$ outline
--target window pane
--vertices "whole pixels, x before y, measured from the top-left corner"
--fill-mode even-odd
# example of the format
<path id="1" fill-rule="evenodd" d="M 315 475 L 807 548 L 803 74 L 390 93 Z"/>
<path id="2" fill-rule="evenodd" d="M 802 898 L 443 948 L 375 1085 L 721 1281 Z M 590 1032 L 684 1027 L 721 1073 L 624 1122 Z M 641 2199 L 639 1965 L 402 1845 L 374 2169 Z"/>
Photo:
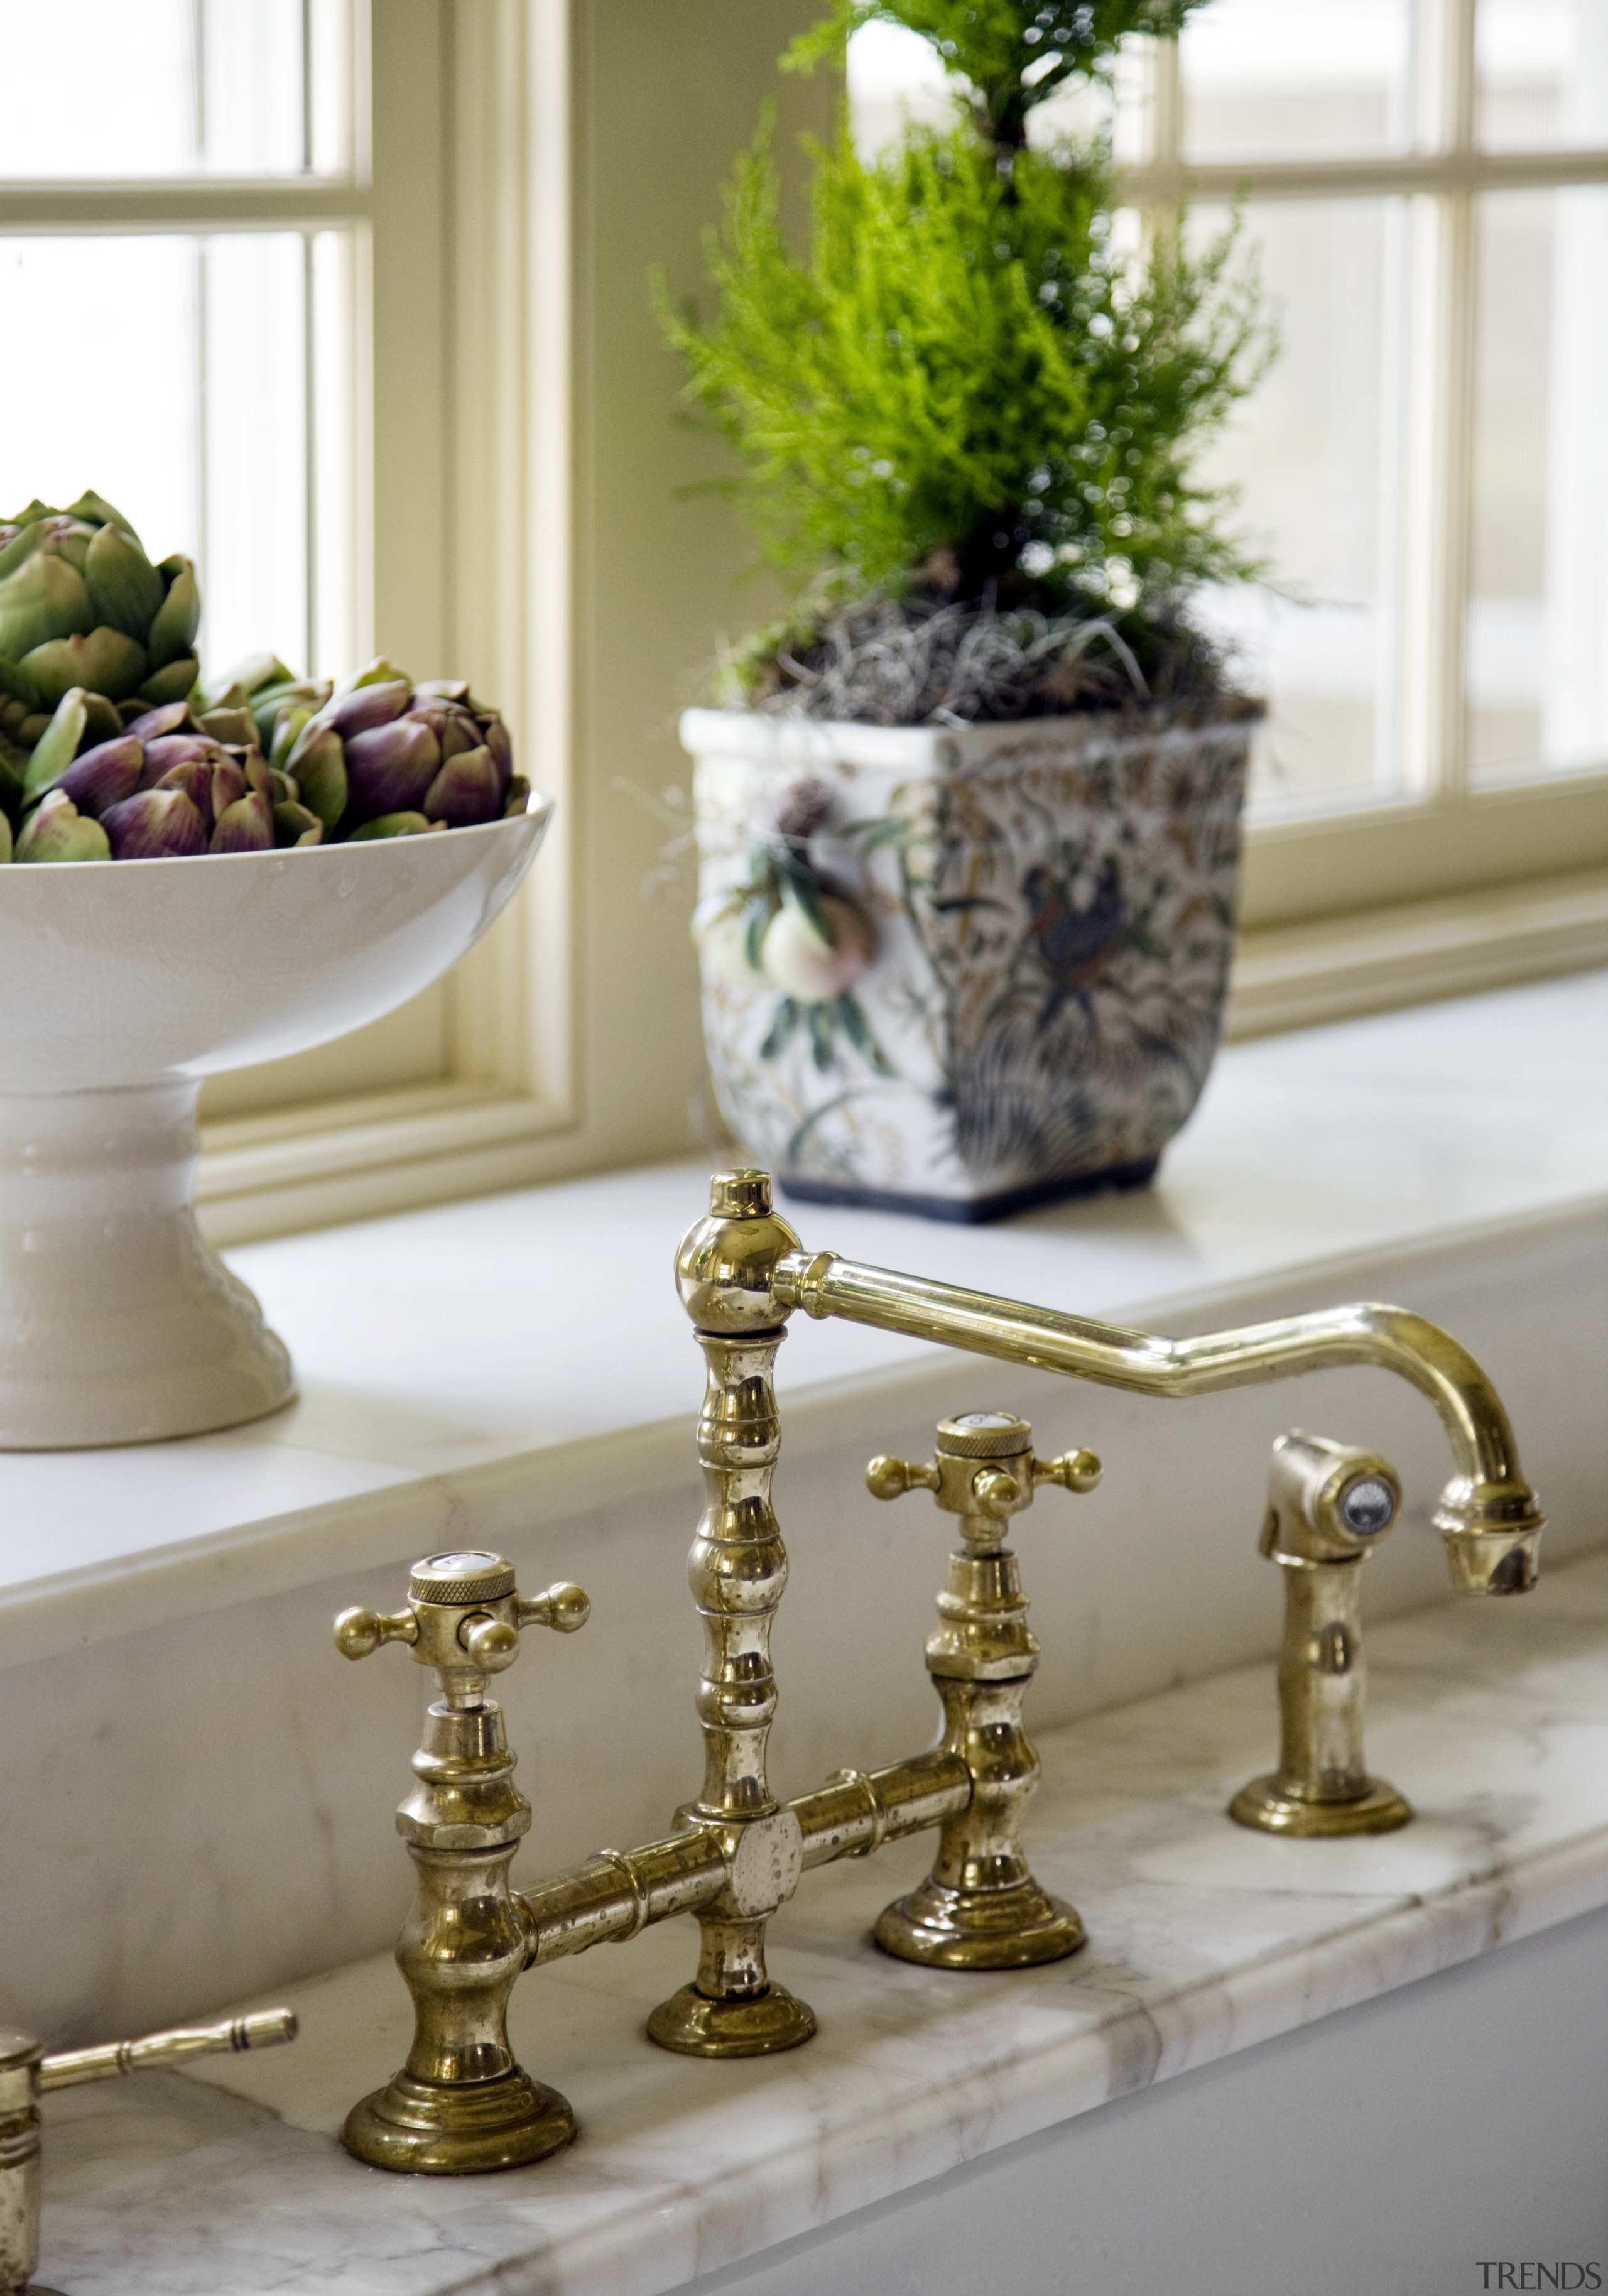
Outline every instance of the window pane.
<path id="1" fill-rule="evenodd" d="M 201 635 L 203 661 L 211 671 L 269 647 L 297 668 L 308 661 L 306 242 L 299 233 L 219 234 L 200 241 L 202 398 L 200 448 L 204 512 L 197 557 L 205 614 Z"/>
<path id="2" fill-rule="evenodd" d="M 92 485 L 127 513 L 154 559 L 177 549 L 195 554 L 201 532 L 197 241 L 176 237 L 44 237 L 0 240 L 0 340 L 11 344 L 83 341 L 90 313 L 138 313 L 139 345 L 118 346 L 109 334 L 93 355 L 61 359 L 9 359 L 6 386 L 7 421 L 0 424 L 0 517 L 37 496 L 61 504 Z"/>
<path id="3" fill-rule="evenodd" d="M 307 314 L 316 308 L 333 334 L 339 316 L 333 291 L 316 292 L 318 272 L 338 274 L 340 234 L 277 233 L 147 236 L 48 236 L 0 240 L 0 340 L 13 344 L 83 340 L 88 313 L 137 314 L 137 339 L 109 336 L 92 357 L 12 361 L 0 442 L 0 516 L 34 497 L 67 502 L 92 485 L 128 514 L 154 559 L 178 549 L 196 559 L 203 591 L 202 661 L 210 671 L 267 646 L 295 666 L 349 667 L 349 651 L 325 655 L 324 643 L 341 635 L 327 612 L 315 619 L 308 564 L 325 568 L 321 587 L 337 594 L 352 558 L 352 523 L 342 457 L 332 448 L 329 482 L 319 488 L 318 535 L 308 537 L 309 461 Z"/>
<path id="4" fill-rule="evenodd" d="M 203 172 L 239 176 L 279 176 L 343 164 L 332 121 L 305 119 L 304 90 L 316 63 L 323 75 L 341 53 L 342 0 L 0 0 L 0 87 L 4 93 L 0 139 L 0 177 L 8 179 L 171 176 Z"/>
<path id="5" fill-rule="evenodd" d="M 1608 373 L 1608 188 L 1489 194 L 1477 203 L 1475 366 L 1470 578 L 1465 628 L 1466 748 L 1471 775 L 1480 781 L 1602 763 L 1608 758 L 1608 429 L 1603 418 L 1604 374 Z"/>
<path id="6" fill-rule="evenodd" d="M 912 121 L 941 128 L 951 124 L 955 117 L 947 75 L 926 41 L 902 27 L 872 22 L 852 36 L 848 51 L 848 88 L 856 146 L 865 158 L 897 142 L 906 125 Z"/>
<path id="7" fill-rule="evenodd" d="M 855 144 L 864 158 L 895 144 L 907 122 L 947 127 L 956 119 L 951 82 L 925 39 L 902 27 L 874 21 L 852 36 L 848 51 L 848 89 Z M 1036 108 L 1029 126 L 1031 141 L 1039 147 L 1059 136 L 1112 135 L 1114 155 L 1123 163 L 1137 162 L 1151 156 L 1153 103 L 1153 58 L 1150 41 L 1130 39 L 1119 55 L 1114 81 L 1115 103 L 1104 88 L 1077 80 Z"/>
<path id="8" fill-rule="evenodd" d="M 1409 139 L 1408 72 L 1410 24 L 1407 0 L 1213 0 L 1213 5 L 1188 18 L 1180 41 L 1185 153 L 1191 160 L 1217 162 L 1247 156 L 1309 159 L 1340 154 L 1368 154 L 1403 149 Z"/>
<path id="9" fill-rule="evenodd" d="M 1264 809 L 1375 791 L 1394 781 L 1395 605 L 1397 419 L 1406 227 L 1401 201 L 1357 201 L 1251 204 L 1243 212 L 1246 235 L 1260 247 L 1263 274 L 1280 337 L 1277 361 L 1210 456 L 1206 476 L 1240 488 L 1239 530 L 1269 563 L 1270 581 L 1288 596 L 1249 586 L 1207 593 L 1197 613 L 1236 650 L 1241 676 L 1271 703 L 1254 750 L 1252 801 Z M 1223 216 L 1197 210 L 1194 229 L 1221 228 Z"/>
<path id="10" fill-rule="evenodd" d="M 1476 17 L 1477 135 L 1488 149 L 1530 149 L 1608 143 L 1608 6 L 1604 0 L 1480 0 Z"/>

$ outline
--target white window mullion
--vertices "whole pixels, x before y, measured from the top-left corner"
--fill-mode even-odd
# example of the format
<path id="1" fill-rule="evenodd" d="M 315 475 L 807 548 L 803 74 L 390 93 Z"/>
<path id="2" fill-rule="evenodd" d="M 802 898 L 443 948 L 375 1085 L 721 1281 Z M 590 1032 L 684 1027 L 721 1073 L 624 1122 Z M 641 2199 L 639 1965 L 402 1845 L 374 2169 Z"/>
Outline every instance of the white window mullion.
<path id="1" fill-rule="evenodd" d="M 1466 187 L 1415 196 L 1409 202 L 1409 302 L 1407 333 L 1402 562 L 1400 783 L 1405 791 L 1456 802 L 1464 786 L 1464 627 L 1468 556 L 1468 488 L 1472 398 L 1473 207 Z M 1473 148 L 1474 0 L 1418 0 L 1414 20 L 1415 136 L 1421 151 L 1466 157 Z"/>
<path id="2" fill-rule="evenodd" d="M 1462 787 L 1463 730 L 1462 663 L 1467 544 L 1467 482 L 1471 377 L 1468 343 L 1472 259 L 1472 214 L 1466 193 L 1414 197 L 1409 205 L 1410 251 L 1403 472 L 1400 786 L 1407 792 L 1453 797 Z"/>
<path id="3" fill-rule="evenodd" d="M 373 504 L 373 430 L 372 357 L 372 234 L 366 223 L 309 234 L 310 339 L 316 350 L 308 368 L 311 389 L 308 458 L 309 640 L 306 665 L 315 675 L 335 675 L 369 658 L 374 651 Z"/>
<path id="4" fill-rule="evenodd" d="M 1168 183 L 1177 182 L 1182 194 L 1181 172 L 1183 141 L 1183 92 L 1180 52 L 1177 38 L 1153 41 L 1152 105 L 1153 145 L 1150 162 Z"/>

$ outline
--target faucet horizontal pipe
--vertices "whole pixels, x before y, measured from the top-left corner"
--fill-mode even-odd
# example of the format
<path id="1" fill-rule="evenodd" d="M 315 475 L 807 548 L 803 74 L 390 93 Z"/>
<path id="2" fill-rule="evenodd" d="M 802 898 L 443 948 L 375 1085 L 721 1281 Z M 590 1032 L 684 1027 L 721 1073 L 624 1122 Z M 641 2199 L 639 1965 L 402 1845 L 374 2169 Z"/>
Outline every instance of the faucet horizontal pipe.
<path id="1" fill-rule="evenodd" d="M 526 1967 L 539 1965 L 608 1941 L 626 1941 L 650 1924 L 710 1906 L 727 1885 L 730 1867 L 718 1831 L 693 1829 L 627 1852 L 607 1851 L 516 1895 L 533 1935 Z M 884 1843 L 934 1826 L 966 1808 L 972 1790 L 970 1772 L 959 1755 L 935 1750 L 869 1773 L 848 1770 L 786 1805 L 800 1820 L 806 1868 L 872 1851 Z"/>
<path id="2" fill-rule="evenodd" d="M 1177 1341 L 1113 1327 L 1078 1316 L 800 1249 L 783 1254 L 775 1265 L 771 1289 L 780 1309 L 802 1308 L 814 1318 L 837 1317 L 1124 1390 L 1162 1397 L 1194 1396 L 1344 1365 L 1375 1365 L 1407 1380 L 1433 1404 L 1446 1431 L 1458 1472 L 1443 1493 L 1436 1523 L 1448 1536 L 1492 1539 L 1492 1553 L 1478 1575 L 1497 1592 L 1529 1580 L 1495 1568 L 1495 1538 L 1531 1544 L 1543 1521 L 1533 1493 L 1522 1476 L 1512 1431 L 1501 1401 L 1482 1369 L 1456 1341 L 1422 1316 L 1391 1305 L 1358 1303 Z"/>
<path id="3" fill-rule="evenodd" d="M 968 1808 L 973 1782 L 964 1759 L 956 1752 L 938 1749 L 870 1774 L 848 1769 L 788 1805 L 799 1817 L 803 1838 L 803 1866 L 808 1869 L 847 1857 L 869 1855 L 888 1841 L 924 1831 Z"/>
<path id="4" fill-rule="evenodd" d="M 727 1863 L 719 1837 L 712 1831 L 691 1830 L 627 1852 L 602 1851 L 584 1864 L 515 1894 L 531 1925 L 532 1939 L 526 1967 L 584 1951 L 601 1942 L 627 1940 L 649 1924 L 705 1906 L 718 1896 L 727 1881 Z"/>

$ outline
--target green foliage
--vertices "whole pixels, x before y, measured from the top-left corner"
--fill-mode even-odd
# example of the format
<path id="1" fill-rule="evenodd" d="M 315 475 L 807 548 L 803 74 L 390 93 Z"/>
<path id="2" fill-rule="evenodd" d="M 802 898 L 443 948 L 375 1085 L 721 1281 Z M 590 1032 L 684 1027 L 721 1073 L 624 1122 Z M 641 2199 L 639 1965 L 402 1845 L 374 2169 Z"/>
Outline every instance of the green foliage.
<path id="1" fill-rule="evenodd" d="M 1171 217 L 1131 248 L 1119 245 L 1107 155 L 1097 147 L 1034 150 L 999 128 L 1015 102 L 1030 105 L 1055 78 L 1104 70 L 1123 31 L 1172 27 L 1195 0 L 1106 0 L 1034 9 L 1002 0 L 843 0 L 802 51 L 805 62 L 872 15 L 923 30 L 1002 112 L 960 119 L 949 133 L 910 127 L 897 148 L 869 162 L 857 157 L 845 125 L 833 145 L 815 144 L 808 252 L 796 255 L 783 238 L 769 121 L 734 170 L 722 228 L 706 242 L 718 307 L 708 324 L 659 292 L 661 323 L 688 369 L 687 397 L 725 431 L 743 468 L 730 489 L 769 559 L 789 577 L 804 624 L 833 600 L 867 592 L 1102 608 L 1165 619 L 1191 585 L 1257 572 L 1223 528 L 1227 500 L 1192 475 L 1201 447 L 1258 375 L 1269 348 L 1257 321 L 1255 277 L 1234 261 L 1231 232 L 1193 256 Z M 1054 28 L 1054 62 L 1025 90 L 1021 75 Z"/>

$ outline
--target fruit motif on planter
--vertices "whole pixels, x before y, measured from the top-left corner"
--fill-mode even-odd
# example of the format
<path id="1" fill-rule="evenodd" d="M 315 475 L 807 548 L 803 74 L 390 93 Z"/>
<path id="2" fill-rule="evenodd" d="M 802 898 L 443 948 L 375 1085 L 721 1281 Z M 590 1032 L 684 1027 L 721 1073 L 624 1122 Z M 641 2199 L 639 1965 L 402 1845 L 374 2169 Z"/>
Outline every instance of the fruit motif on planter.
<path id="1" fill-rule="evenodd" d="M 876 1043 L 853 988 L 876 959 L 878 937 L 870 915 L 818 859 L 814 844 L 828 828 L 833 794 L 814 779 L 797 782 L 782 792 L 773 809 L 774 832 L 753 848 L 746 880 L 699 906 L 693 921 L 693 936 L 707 970 L 736 989 L 767 988 L 781 992 L 759 1056 L 774 1061 L 797 1029 L 807 1029 L 813 1065 L 824 1073 L 843 1057 L 840 1038 L 877 1075 L 891 1076 L 893 1070 Z M 832 833 L 851 850 L 866 849 L 903 827 L 885 821 L 849 824 Z"/>

